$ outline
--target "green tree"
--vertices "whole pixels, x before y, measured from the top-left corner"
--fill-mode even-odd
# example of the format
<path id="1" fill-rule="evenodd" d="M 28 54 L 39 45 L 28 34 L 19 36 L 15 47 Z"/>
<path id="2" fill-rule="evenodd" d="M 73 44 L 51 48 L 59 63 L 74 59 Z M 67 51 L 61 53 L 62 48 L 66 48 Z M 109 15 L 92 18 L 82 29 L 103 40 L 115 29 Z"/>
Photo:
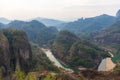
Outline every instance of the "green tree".
<path id="1" fill-rule="evenodd" d="M 26 80 L 37 80 L 36 74 L 28 73 L 28 74 L 25 79 Z"/>
<path id="2" fill-rule="evenodd" d="M 57 76 L 56 78 L 56 75 L 49 74 L 43 79 L 46 80 L 56 80 Z"/>
<path id="3" fill-rule="evenodd" d="M 15 71 L 15 72 L 14 76 L 15 80 L 25 80 L 25 73 L 23 71 L 19 70 Z"/>

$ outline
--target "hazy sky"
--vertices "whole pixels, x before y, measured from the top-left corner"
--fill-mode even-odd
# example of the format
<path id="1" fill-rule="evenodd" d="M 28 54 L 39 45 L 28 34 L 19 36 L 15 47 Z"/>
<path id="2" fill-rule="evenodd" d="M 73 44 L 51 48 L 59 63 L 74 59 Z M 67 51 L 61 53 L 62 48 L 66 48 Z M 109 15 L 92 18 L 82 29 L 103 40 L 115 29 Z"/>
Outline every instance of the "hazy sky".
<path id="1" fill-rule="evenodd" d="M 0 0 L 0 17 L 4 17 L 10 19 L 23 19 L 23 20 L 36 17 L 44 17 L 57 19 L 64 20 L 68 20 L 83 17 L 90 17 L 98 15 L 103 14 L 103 13 L 111 15 L 115 15 L 117 10 L 120 9 L 120 0 Z"/>

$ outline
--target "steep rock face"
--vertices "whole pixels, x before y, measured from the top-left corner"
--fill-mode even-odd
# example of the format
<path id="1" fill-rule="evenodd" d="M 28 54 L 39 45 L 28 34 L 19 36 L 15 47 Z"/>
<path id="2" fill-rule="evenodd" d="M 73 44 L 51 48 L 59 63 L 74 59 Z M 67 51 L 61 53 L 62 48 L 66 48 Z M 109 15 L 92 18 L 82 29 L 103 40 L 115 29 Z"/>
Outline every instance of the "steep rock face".
<path id="1" fill-rule="evenodd" d="M 3 34 L 1 30 L 0 31 L 0 65 L 3 70 L 3 73 L 6 74 L 10 68 L 10 56 L 9 47 L 9 43 L 7 39 Z"/>
<path id="2" fill-rule="evenodd" d="M 11 29 L 6 29 L 8 30 L 3 30 L 4 35 L 6 36 L 9 42 L 10 56 L 11 54 L 10 58 L 11 56 L 10 60 L 11 59 L 10 61 L 10 65 L 12 69 L 13 70 L 20 69 L 27 72 L 29 70 L 30 66 L 31 59 L 32 55 L 31 48 L 26 35 L 25 32 L 19 30 Z"/>

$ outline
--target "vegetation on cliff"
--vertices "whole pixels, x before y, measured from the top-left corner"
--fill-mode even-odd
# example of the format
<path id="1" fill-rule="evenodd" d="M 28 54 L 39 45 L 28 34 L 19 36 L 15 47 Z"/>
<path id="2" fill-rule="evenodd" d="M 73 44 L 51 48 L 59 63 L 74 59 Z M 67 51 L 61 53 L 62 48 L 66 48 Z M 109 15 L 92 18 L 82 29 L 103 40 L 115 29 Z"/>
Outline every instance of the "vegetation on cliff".
<path id="1" fill-rule="evenodd" d="M 95 68 L 93 69 L 97 68 L 97 67 L 102 59 L 109 56 L 107 53 L 96 45 L 92 43 L 87 40 L 83 40 L 79 39 L 76 35 L 70 32 L 66 31 L 60 31 L 58 35 L 57 36 L 57 37 L 54 42 L 53 45 L 52 49 L 54 54 L 57 58 L 61 60 L 71 67 L 76 68 L 84 67 L 89 68 Z"/>

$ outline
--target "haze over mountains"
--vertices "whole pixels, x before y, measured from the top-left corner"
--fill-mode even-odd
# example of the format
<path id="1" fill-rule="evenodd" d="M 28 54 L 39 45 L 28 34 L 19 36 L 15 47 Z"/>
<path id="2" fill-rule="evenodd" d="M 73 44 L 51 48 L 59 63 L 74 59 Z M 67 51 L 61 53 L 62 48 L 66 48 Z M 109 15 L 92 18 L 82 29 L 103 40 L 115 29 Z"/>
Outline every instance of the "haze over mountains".
<path id="1" fill-rule="evenodd" d="M 40 17 L 27 20 L 26 21 L 28 22 L 34 20 L 36 20 L 42 23 L 48 27 L 51 26 L 57 27 L 59 30 L 68 30 L 73 32 L 77 34 L 81 34 L 78 32 L 88 32 L 95 31 L 100 29 L 104 29 L 103 28 L 108 26 L 112 24 L 116 21 L 116 17 L 115 16 L 111 16 L 106 14 L 103 14 L 98 16 L 87 18 L 80 18 L 77 20 L 70 22 L 66 22 L 58 20 L 53 19 L 43 18 Z M 7 24 L 11 22 L 13 20 L 9 20 L 5 18 L 0 18 L 0 23 Z"/>
<path id="2" fill-rule="evenodd" d="M 101 31 L 100 31 L 94 35 L 94 40 L 97 42 L 107 44 L 111 44 L 113 47 L 114 44 L 118 45 L 117 48 L 120 44 L 120 10 L 119 10 L 116 15 L 116 20 L 113 24 L 106 28 Z M 119 48 L 118 47 L 118 49 L 119 49 Z"/>
<path id="3" fill-rule="evenodd" d="M 68 30 L 75 33 L 75 34 L 79 35 L 83 34 L 88 33 L 99 30 L 103 30 L 102 29 L 107 27 L 114 23 L 116 19 L 114 16 L 110 16 L 105 14 L 102 15 L 90 18 L 84 18 L 86 19 L 83 18 L 79 19 L 76 21 L 70 22 L 60 26 L 59 27 L 60 30 Z"/>
<path id="4" fill-rule="evenodd" d="M 58 20 L 45 18 L 39 17 L 36 18 L 32 19 L 29 20 L 36 20 L 43 23 L 44 24 L 49 27 L 50 26 L 57 26 L 66 22 Z"/>
<path id="5" fill-rule="evenodd" d="M 12 21 L 2 18 L 0 18 L 0 73 L 6 77 L 14 78 L 10 80 L 38 80 L 36 79 L 31 79 L 35 77 L 29 78 L 34 75 L 30 72 L 33 72 L 36 77 L 37 74 L 37 78 L 45 80 L 70 80 L 68 79 L 75 80 L 85 80 L 89 79 L 94 80 L 104 80 L 108 79 L 119 80 L 120 68 L 119 59 L 120 61 L 120 9 L 116 14 L 116 16 L 110 16 L 105 14 L 94 17 L 88 18 L 81 18 L 75 21 L 71 22 L 66 22 L 52 19 L 42 18 L 36 18 L 29 21 L 24 21 L 16 20 Z M 109 57 L 116 65 L 116 67 L 110 71 L 106 72 L 100 72 L 96 71 L 102 59 L 108 58 Z M 54 65 L 45 54 L 45 52 L 40 48 L 46 48 L 50 50 L 51 50 L 51 55 L 54 55 L 64 68 L 65 67 L 71 68 L 74 72 L 70 72 L 60 68 Z M 112 58 L 108 52 L 112 52 L 110 53 L 114 55 Z M 116 77 L 111 77 L 111 76 L 115 76 Z M 5 80 L 9 80 L 7 79 L 2 79 Z M 1 75 L 0 78 L 1 80 Z M 23 79 L 20 78 L 22 77 Z"/>
<path id="6" fill-rule="evenodd" d="M 28 35 L 29 39 L 35 42 L 41 41 L 42 39 L 42 43 L 46 43 L 47 39 L 48 41 L 48 42 L 52 40 L 53 36 L 54 38 L 58 31 L 59 30 L 67 30 L 74 33 L 78 36 L 84 38 L 92 38 L 92 36 L 98 36 L 98 37 L 96 37 L 97 39 L 100 35 L 96 35 L 96 33 L 100 32 L 101 34 L 101 35 L 103 34 L 107 34 L 108 31 L 119 30 L 120 29 L 117 29 L 116 25 L 119 25 L 120 13 L 120 9 L 116 14 L 116 16 L 112 16 L 105 14 L 100 15 L 98 16 L 87 18 L 81 18 L 75 21 L 71 22 L 66 22 L 52 19 L 42 18 L 38 17 L 38 18 L 31 19 L 28 21 L 21 21 L 17 20 L 13 21 L 3 18 L 0 18 L 0 28 L 14 28 L 26 31 Z M 38 38 L 38 34 L 40 35 L 46 39 L 45 42 L 43 40 L 45 39 L 41 38 L 37 39 Z M 51 37 L 46 38 L 49 35 L 51 35 Z M 100 31 L 102 31 L 102 34 L 101 32 Z M 44 37 L 43 35 L 44 32 Z M 113 27 L 111 28 L 109 27 Z M 104 33 L 103 31 L 104 29 Z M 53 27 L 50 27 L 51 26 Z M 114 27 L 114 30 L 113 28 Z M 108 30 L 107 29 L 108 27 Z M 33 39 L 35 40 L 32 40 Z"/>
<path id="7" fill-rule="evenodd" d="M 41 44 L 48 42 L 52 40 L 52 38 L 54 38 L 58 32 L 58 30 L 67 30 L 74 33 L 78 36 L 84 38 L 92 38 L 93 35 L 95 38 L 95 34 L 97 37 L 96 33 L 97 31 L 97 35 L 99 33 L 98 32 L 102 31 L 107 28 L 110 30 L 105 31 L 106 34 L 107 31 L 111 31 L 112 30 L 108 28 L 110 27 L 108 26 L 114 27 L 116 29 L 114 26 L 115 25 L 119 24 L 119 22 L 118 22 L 120 18 L 120 12 L 119 10 L 116 14 L 116 16 L 112 16 L 105 14 L 94 17 L 88 18 L 81 18 L 75 21 L 71 22 L 66 22 L 52 19 L 42 18 L 38 17 L 38 18 L 31 19 L 28 21 L 18 21 L 20 20 L 11 21 L 4 18 L 0 18 L 0 28 L 14 28 L 26 31 L 28 35 L 28 38 L 33 41 L 36 42 L 41 42 Z M 38 39 L 38 35 L 39 37 L 41 34 L 41 38 Z M 50 35 L 50 37 L 46 37 L 49 35 Z M 102 32 L 103 35 L 105 33 L 103 32 Z M 115 30 L 113 28 L 111 29 Z M 7 23 L 9 24 L 4 24 Z M 53 27 L 50 27 L 51 26 Z"/>
<path id="8" fill-rule="evenodd" d="M 5 18 L 0 18 L 0 23 L 7 24 L 11 22 L 11 21 Z"/>
<path id="9" fill-rule="evenodd" d="M 88 18 L 78 18 L 78 20 L 72 21 L 73 22 L 69 21 L 67 22 L 59 20 L 46 18 L 39 17 L 26 20 L 23 20 L 23 21 L 27 21 L 28 22 L 34 20 L 36 20 L 42 23 L 47 26 L 54 26 L 59 28 L 60 29 L 61 29 L 66 26 L 67 28 L 67 24 L 69 27 L 69 24 L 72 25 L 72 23 L 76 23 L 78 22 L 78 24 L 83 24 L 84 25 L 83 23 L 80 23 L 80 21 L 85 20 L 84 22 L 88 20 L 90 21 L 91 18 L 93 21 L 97 20 L 96 21 L 98 20 L 96 19 L 103 19 L 105 16 L 105 20 L 107 18 L 108 20 L 108 17 L 111 21 L 112 20 L 116 17 L 112 16 L 106 14 L 104 14 L 102 15 Z M 11 21 L 15 21 L 13 20 L 9 20 L 6 18 L 0 18 L 0 23 L 7 24 L 11 22 Z M 95 20 L 93 20 L 93 19 L 94 19 Z M 106 22 L 106 24 L 107 24 L 107 23 Z M 75 24 L 73 24 L 73 25 L 74 25 Z M 62 25 L 64 26 L 61 26 Z M 78 25 L 77 24 L 77 26 L 78 26 Z M 79 25 L 79 26 L 80 26 L 81 25 Z M 21 20 L 21 21 L 22 21 L 22 20 Z"/>

